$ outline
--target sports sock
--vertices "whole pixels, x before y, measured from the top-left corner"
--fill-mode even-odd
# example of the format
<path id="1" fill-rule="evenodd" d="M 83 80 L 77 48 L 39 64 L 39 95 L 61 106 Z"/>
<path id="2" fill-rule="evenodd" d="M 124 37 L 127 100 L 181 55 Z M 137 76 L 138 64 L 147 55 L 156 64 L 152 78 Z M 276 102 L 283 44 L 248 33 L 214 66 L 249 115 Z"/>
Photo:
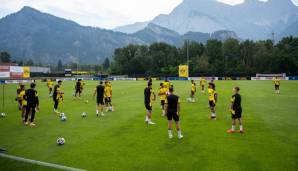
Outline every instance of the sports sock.
<path id="1" fill-rule="evenodd" d="M 243 125 L 240 125 L 240 131 L 243 131 Z"/>
<path id="2" fill-rule="evenodd" d="M 235 131 L 235 125 L 232 125 L 232 131 Z"/>
<path id="3" fill-rule="evenodd" d="M 168 135 L 172 135 L 172 130 L 170 129 L 168 129 Z"/>
<path id="4" fill-rule="evenodd" d="M 100 113 L 99 112 L 99 110 L 96 110 L 96 114 Z"/>
<path id="5" fill-rule="evenodd" d="M 182 135 L 182 131 L 180 130 L 177 131 L 179 137 L 180 136 Z"/>

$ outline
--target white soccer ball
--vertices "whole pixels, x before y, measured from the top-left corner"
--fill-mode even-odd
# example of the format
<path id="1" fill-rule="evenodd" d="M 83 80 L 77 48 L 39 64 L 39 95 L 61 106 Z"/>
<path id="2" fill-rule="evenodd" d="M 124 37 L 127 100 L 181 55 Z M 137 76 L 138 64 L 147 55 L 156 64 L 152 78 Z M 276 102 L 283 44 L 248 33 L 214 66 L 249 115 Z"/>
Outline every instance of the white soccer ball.
<path id="1" fill-rule="evenodd" d="M 62 121 L 66 121 L 67 119 L 67 117 L 66 116 L 62 116 L 60 120 Z"/>
<path id="2" fill-rule="evenodd" d="M 4 118 L 5 116 L 6 118 L 6 114 L 4 113 L 0 113 L 0 117 Z"/>
<path id="3" fill-rule="evenodd" d="M 61 137 L 57 139 L 57 145 L 64 145 L 65 143 L 65 139 Z"/>
<path id="4" fill-rule="evenodd" d="M 65 113 L 60 113 L 60 117 L 61 119 L 64 115 L 65 117 Z"/>
<path id="5" fill-rule="evenodd" d="M 84 118 L 87 117 L 87 113 L 85 112 L 84 112 L 80 115 Z"/>

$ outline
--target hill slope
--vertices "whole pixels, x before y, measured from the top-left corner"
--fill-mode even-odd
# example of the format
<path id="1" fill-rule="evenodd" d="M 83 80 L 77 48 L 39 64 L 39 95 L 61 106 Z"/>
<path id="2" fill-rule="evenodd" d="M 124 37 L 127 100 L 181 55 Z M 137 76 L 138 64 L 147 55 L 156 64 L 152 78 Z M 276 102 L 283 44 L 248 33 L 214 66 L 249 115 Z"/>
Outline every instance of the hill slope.
<path id="1" fill-rule="evenodd" d="M 43 13 L 29 7 L 25 7 L 20 11 L 10 15 L 0 20 L 0 50 L 7 50 L 17 59 L 26 59 L 33 58 L 36 62 L 51 63 L 55 63 L 60 59 L 65 62 L 71 62 L 90 63 L 102 61 L 103 58 L 111 56 L 115 48 L 121 47 L 133 43 L 139 44 L 140 43 L 145 43 L 134 37 L 123 33 L 89 27 L 84 27 L 74 22 Z"/>

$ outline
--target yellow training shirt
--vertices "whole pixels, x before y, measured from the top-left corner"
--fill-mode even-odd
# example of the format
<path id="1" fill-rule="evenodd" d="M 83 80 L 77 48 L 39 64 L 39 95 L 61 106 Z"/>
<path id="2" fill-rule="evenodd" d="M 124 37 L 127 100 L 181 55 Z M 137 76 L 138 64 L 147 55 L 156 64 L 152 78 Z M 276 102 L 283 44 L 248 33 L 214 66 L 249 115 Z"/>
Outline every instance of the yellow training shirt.
<path id="1" fill-rule="evenodd" d="M 159 88 L 159 92 L 158 93 L 160 97 L 160 100 L 166 100 L 166 98 L 167 88 Z"/>
<path id="2" fill-rule="evenodd" d="M 216 102 L 215 99 L 216 91 L 210 88 L 208 88 L 209 100 L 209 101 L 213 101 L 215 103 Z"/>

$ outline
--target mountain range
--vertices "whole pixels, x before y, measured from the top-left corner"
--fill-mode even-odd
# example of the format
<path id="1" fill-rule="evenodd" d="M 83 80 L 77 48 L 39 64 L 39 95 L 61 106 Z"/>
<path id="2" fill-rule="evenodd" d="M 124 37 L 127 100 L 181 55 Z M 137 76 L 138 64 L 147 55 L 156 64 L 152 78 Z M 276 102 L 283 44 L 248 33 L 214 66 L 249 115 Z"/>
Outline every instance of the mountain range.
<path id="1" fill-rule="evenodd" d="M 229 38 L 233 38 L 241 40 L 246 39 L 258 40 L 272 38 L 273 34 L 278 41 L 282 37 L 291 35 L 298 36 L 298 7 L 293 4 L 291 0 L 269 0 L 265 2 L 257 0 L 246 0 L 240 4 L 232 6 L 213 0 L 185 0 L 169 14 L 165 14 L 159 15 L 150 21 L 137 23 L 119 27 L 113 30 L 109 30 L 93 27 L 82 26 L 75 22 L 61 18 L 42 12 L 30 7 L 24 7 L 19 11 L 0 19 L 0 51 L 8 51 L 15 60 L 24 60 L 33 59 L 35 62 L 47 64 L 56 64 L 60 59 L 65 63 L 81 63 L 85 64 L 100 63 L 106 58 L 112 57 L 114 50 L 131 44 L 151 44 L 155 42 L 164 42 L 178 47 L 183 45 L 184 40 L 191 40 L 203 43 L 210 39 L 225 40 Z"/>
<path id="2" fill-rule="evenodd" d="M 230 38 L 238 38 L 236 34 L 232 31 L 225 30 L 217 31 L 213 34 L 205 33 L 191 32 L 184 34 L 180 34 L 177 32 L 152 23 L 148 24 L 142 29 L 130 34 L 109 30 L 91 27 L 82 26 L 72 21 L 61 18 L 42 12 L 30 7 L 24 7 L 19 11 L 0 19 L 0 51 L 8 51 L 15 60 L 26 60 L 31 59 L 38 63 L 49 64 L 57 64 L 58 60 L 62 60 L 63 63 L 75 63 L 90 64 L 102 62 L 106 58 L 112 56 L 115 49 L 132 44 L 150 44 L 156 42 L 164 42 L 178 47 L 182 45 L 185 40 L 188 39 L 204 43 L 209 39 L 215 39 L 224 40 Z"/>
<path id="3" fill-rule="evenodd" d="M 233 6 L 213 0 L 185 0 L 169 14 L 162 14 L 147 22 L 143 22 L 141 26 L 139 23 L 116 28 L 115 30 L 130 33 L 135 32 L 147 26 L 146 23 L 153 23 L 162 27 L 164 27 L 177 32 L 180 34 L 184 34 L 188 32 L 194 32 L 211 33 L 220 30 L 231 30 L 235 32 L 243 39 L 253 39 L 255 40 L 272 38 L 272 33 L 274 32 L 278 39 L 284 36 L 292 35 L 297 36 L 298 35 L 296 30 L 298 30 L 297 24 L 298 18 L 298 7 L 294 5 L 291 0 L 269 0 L 265 2 L 257 0 L 244 0 L 243 3 Z"/>

